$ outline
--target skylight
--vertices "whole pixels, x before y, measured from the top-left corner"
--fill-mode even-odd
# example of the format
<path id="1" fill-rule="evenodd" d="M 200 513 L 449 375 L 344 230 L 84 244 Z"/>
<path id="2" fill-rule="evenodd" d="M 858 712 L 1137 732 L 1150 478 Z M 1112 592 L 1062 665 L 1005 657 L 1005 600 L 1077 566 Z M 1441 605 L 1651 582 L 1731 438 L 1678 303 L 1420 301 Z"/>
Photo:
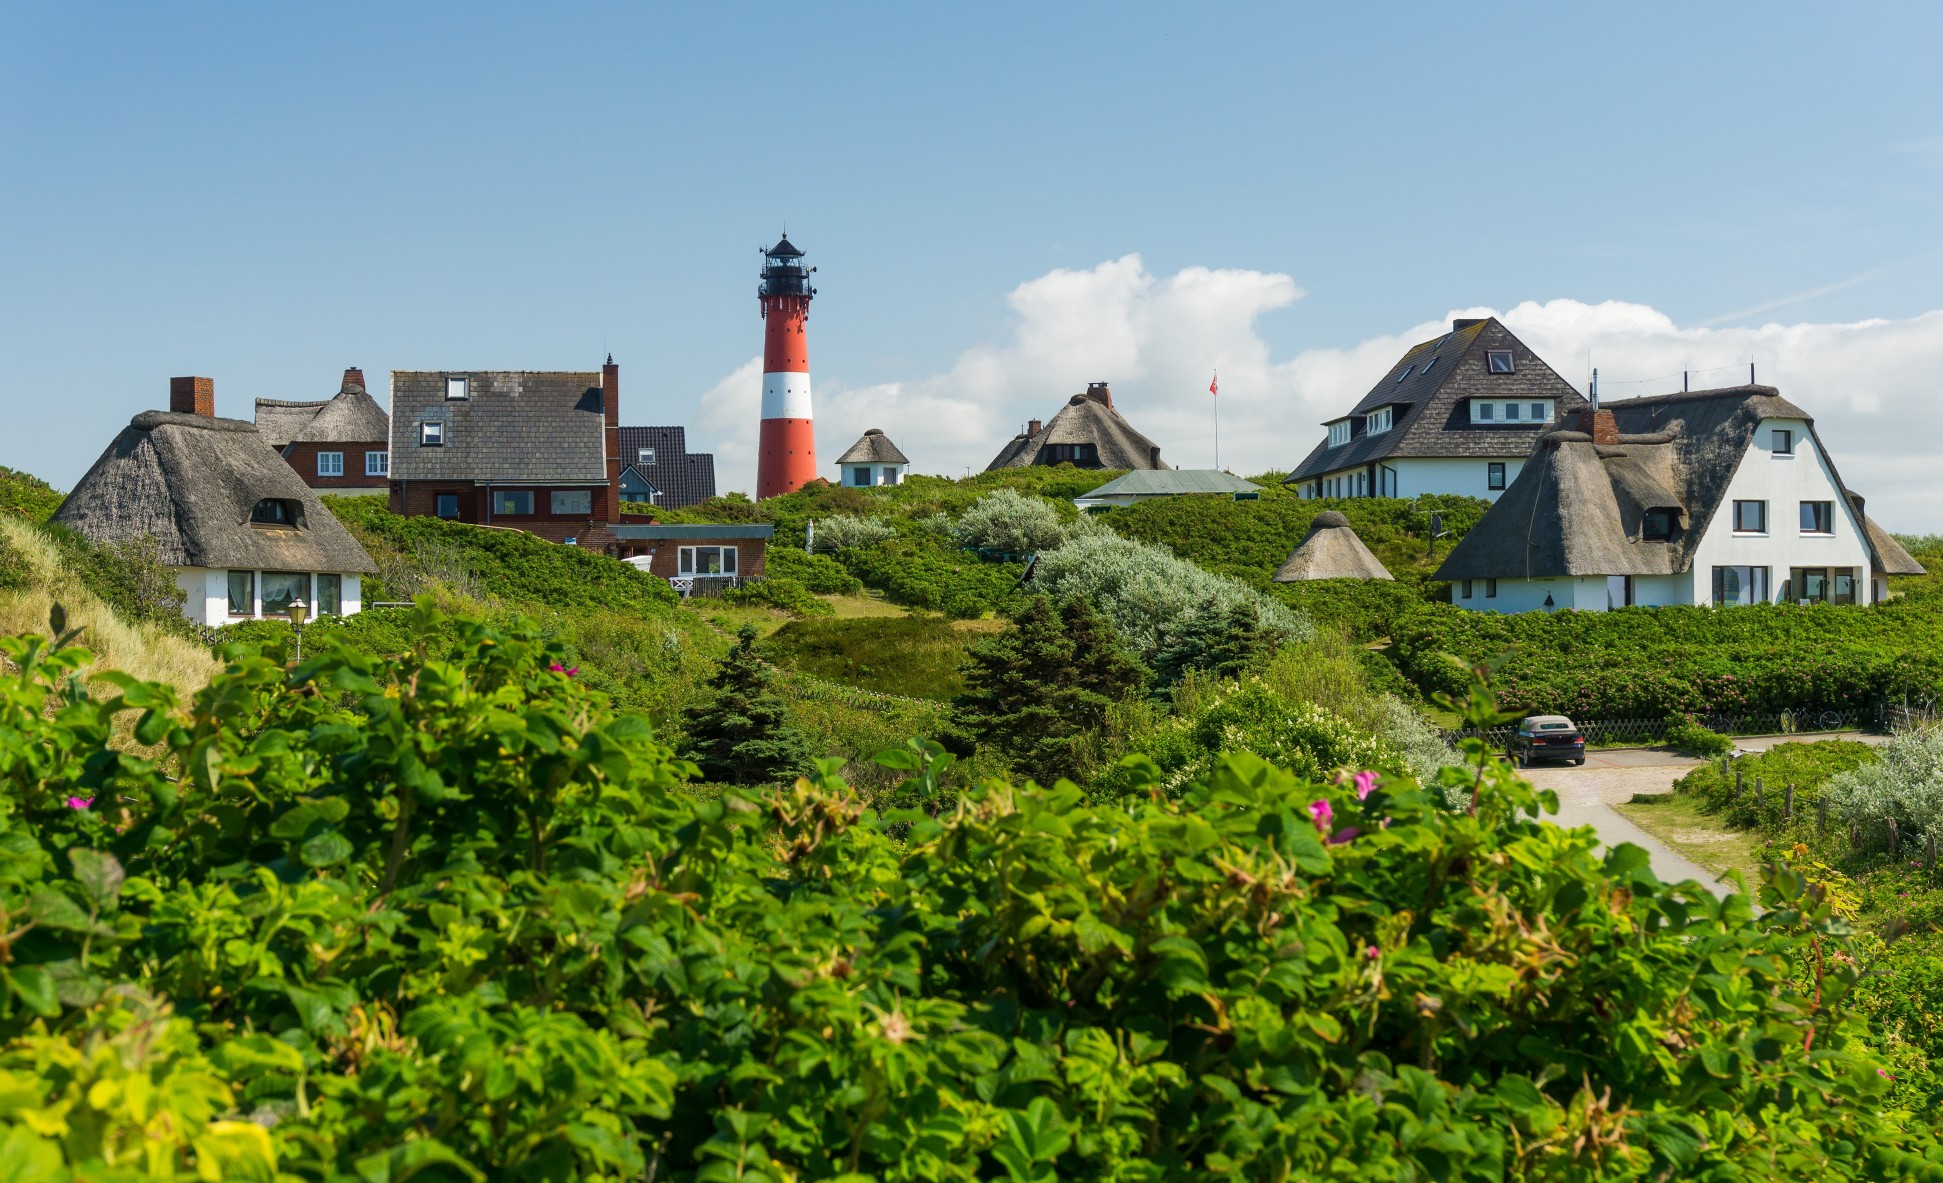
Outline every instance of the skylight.
<path id="1" fill-rule="evenodd" d="M 1399 374 L 1397 382 L 1400 383 L 1409 376 L 1413 368 L 1407 366 L 1403 372 Z"/>
<path id="2" fill-rule="evenodd" d="M 1421 373 L 1427 375 L 1436 362 L 1437 357 L 1433 356 L 1423 367 Z"/>
<path id="3" fill-rule="evenodd" d="M 1514 372 L 1513 353 L 1509 350 L 1488 350 L 1486 355 L 1488 372 L 1494 374 L 1510 374 Z"/>

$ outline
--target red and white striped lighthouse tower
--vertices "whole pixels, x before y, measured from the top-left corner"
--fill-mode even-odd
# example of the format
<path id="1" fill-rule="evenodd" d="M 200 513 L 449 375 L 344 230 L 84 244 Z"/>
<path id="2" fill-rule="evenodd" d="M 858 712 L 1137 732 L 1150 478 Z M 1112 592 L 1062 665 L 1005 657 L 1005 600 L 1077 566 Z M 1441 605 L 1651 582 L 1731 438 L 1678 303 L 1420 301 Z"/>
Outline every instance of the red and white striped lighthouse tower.
<path id="1" fill-rule="evenodd" d="M 807 346 L 806 324 L 810 301 L 816 294 L 802 261 L 804 254 L 785 237 L 766 251 L 758 291 L 761 314 L 766 322 L 762 403 L 756 495 L 760 499 L 792 493 L 817 477 Z"/>

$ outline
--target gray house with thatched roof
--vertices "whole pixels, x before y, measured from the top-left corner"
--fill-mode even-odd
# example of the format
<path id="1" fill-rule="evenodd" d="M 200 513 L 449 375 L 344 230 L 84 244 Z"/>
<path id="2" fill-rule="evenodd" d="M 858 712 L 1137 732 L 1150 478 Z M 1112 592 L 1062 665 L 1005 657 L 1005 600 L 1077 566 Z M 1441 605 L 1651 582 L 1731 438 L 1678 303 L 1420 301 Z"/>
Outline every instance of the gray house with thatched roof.
<path id="1" fill-rule="evenodd" d="M 879 428 L 871 428 L 838 458 L 839 483 L 846 486 L 859 487 L 900 484 L 909 473 L 910 460 Z"/>
<path id="2" fill-rule="evenodd" d="M 1313 520 L 1307 535 L 1273 576 L 1273 582 L 1284 583 L 1325 579 L 1389 580 L 1394 577 L 1360 539 L 1345 516 L 1332 510 L 1318 514 Z"/>
<path id="3" fill-rule="evenodd" d="M 1870 604 L 1886 597 L 1888 576 L 1922 573 L 1923 567 L 1866 515 L 1862 498 L 1844 486 L 1807 413 L 1768 386 L 1744 386 L 1613 402 L 1545 432 L 1517 480 L 1457 545 L 1435 576 L 1451 582 L 1454 604 L 1496 612 L 1690 604 L 1734 605 L 1767 602 Z"/>
<path id="4" fill-rule="evenodd" d="M 1168 468 L 1160 459 L 1160 448 L 1132 427 L 1115 409 L 1107 382 L 1092 382 L 1085 393 L 1074 395 L 1049 422 L 1031 421 L 1026 429 L 1010 440 L 985 470 L 1068 463 L 1080 468 L 1119 470 Z"/>
<path id="5" fill-rule="evenodd" d="M 338 394 L 325 401 L 292 401 L 260 398 L 255 401 L 255 423 L 260 434 L 311 487 L 339 494 L 386 494 L 389 489 L 389 415 L 368 393 L 361 368 L 345 369 Z"/>
<path id="6" fill-rule="evenodd" d="M 376 570 L 371 558 L 251 423 L 190 411 L 140 413 L 122 430 L 68 496 L 52 520 L 102 545 L 153 539 L 161 562 L 173 568 L 186 597 L 185 614 L 196 623 L 211 625 L 258 617 L 283 617 L 291 600 L 303 599 L 313 615 L 350 615 L 361 608 L 361 577 Z"/>
<path id="7" fill-rule="evenodd" d="M 1463 494 L 1493 501 L 1514 481 L 1542 431 L 1587 406 L 1586 399 L 1495 318 L 1454 320 L 1450 332 L 1411 347 L 1345 415 L 1325 422 L 1326 435 L 1284 480 L 1306 498 L 1379 497 L 1411 498 L 1426 494 Z"/>

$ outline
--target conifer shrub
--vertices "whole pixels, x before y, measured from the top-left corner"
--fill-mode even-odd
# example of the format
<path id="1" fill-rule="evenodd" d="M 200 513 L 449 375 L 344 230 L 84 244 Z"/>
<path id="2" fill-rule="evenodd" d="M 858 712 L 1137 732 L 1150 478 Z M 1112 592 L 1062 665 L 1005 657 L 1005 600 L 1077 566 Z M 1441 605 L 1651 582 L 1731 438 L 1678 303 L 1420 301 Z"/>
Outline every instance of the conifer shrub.
<path id="1" fill-rule="evenodd" d="M 737 634 L 737 641 L 708 683 L 708 697 L 690 708 L 683 722 L 684 756 L 694 762 L 706 780 L 735 785 L 767 784 L 789 779 L 809 769 L 811 756 L 803 737 L 788 721 L 785 703 L 773 690 L 771 670 L 753 650 L 758 633 L 753 625 L 744 625 Z"/>

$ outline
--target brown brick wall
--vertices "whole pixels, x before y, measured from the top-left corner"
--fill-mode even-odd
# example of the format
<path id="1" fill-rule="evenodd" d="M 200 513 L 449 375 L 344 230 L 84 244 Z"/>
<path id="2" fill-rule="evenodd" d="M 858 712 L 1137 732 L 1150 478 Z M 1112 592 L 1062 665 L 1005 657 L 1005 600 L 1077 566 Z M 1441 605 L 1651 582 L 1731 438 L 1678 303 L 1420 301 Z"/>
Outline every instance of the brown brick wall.
<path id="1" fill-rule="evenodd" d="M 535 513 L 531 515 L 489 514 L 489 490 L 466 483 L 429 481 L 421 482 L 391 481 L 390 486 L 390 507 L 393 512 L 408 516 L 435 516 L 437 498 L 442 492 L 458 495 L 459 521 L 519 529 L 554 542 L 561 542 L 568 538 L 585 539 L 594 524 L 604 522 L 611 491 L 606 486 L 560 486 L 557 491 L 590 491 L 592 508 L 588 514 L 554 515 L 549 512 L 554 488 L 532 488 Z"/>
<path id="2" fill-rule="evenodd" d="M 620 558 L 626 558 L 653 552 L 649 573 L 665 579 L 678 577 L 678 551 L 680 547 L 717 545 L 737 547 L 738 577 L 745 579 L 761 579 L 765 574 L 766 542 L 761 539 L 738 538 L 734 539 L 673 539 L 644 542 L 627 541 L 620 544 Z"/>
<path id="3" fill-rule="evenodd" d="M 186 376 L 170 378 L 170 408 L 171 412 L 213 417 L 215 414 L 212 377 Z"/>
<path id="4" fill-rule="evenodd" d="M 287 446 L 285 458 L 301 478 L 311 487 L 325 490 L 381 487 L 389 483 L 386 476 L 366 477 L 364 470 L 366 451 L 385 452 L 389 446 L 385 442 L 339 443 L 296 442 Z M 344 475 L 340 477 L 322 477 L 317 474 L 317 453 L 334 451 L 344 454 Z"/>
<path id="5" fill-rule="evenodd" d="M 619 439 L 620 427 L 618 367 L 609 356 L 602 370 L 602 388 L 605 425 L 603 436 L 606 460 L 607 496 L 601 503 L 599 516 L 610 523 L 620 521 L 619 495 L 622 464 Z"/>

